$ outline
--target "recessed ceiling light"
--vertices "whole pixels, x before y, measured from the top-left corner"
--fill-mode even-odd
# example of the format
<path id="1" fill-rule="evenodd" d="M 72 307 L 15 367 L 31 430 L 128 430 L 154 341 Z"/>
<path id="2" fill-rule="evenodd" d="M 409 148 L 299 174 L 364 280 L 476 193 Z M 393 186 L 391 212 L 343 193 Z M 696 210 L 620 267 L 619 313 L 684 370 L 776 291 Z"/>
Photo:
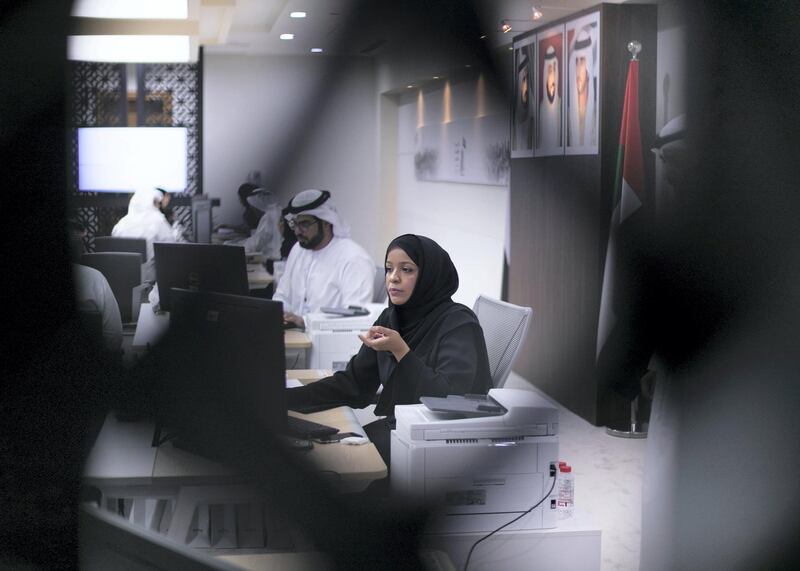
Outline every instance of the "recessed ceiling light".
<path id="1" fill-rule="evenodd" d="M 500 29 L 503 33 L 507 33 L 511 31 L 512 27 L 508 21 L 504 20 L 501 23 L 501 25 Z"/>
<path id="2" fill-rule="evenodd" d="M 439 76 L 433 76 L 433 79 L 436 80 L 440 78 Z"/>
<path id="3" fill-rule="evenodd" d="M 290 17 L 293 18 L 306 18 L 307 14 L 305 11 L 295 11 L 290 13 Z"/>
<path id="4" fill-rule="evenodd" d="M 76 0 L 72 7 L 72 16 L 87 18 L 136 19 L 188 19 L 188 5 L 187 0 L 141 0 L 135 1 L 113 0 Z"/>
<path id="5" fill-rule="evenodd" d="M 414 87 L 414 85 L 407 85 L 407 88 L 410 89 Z"/>
<path id="6" fill-rule="evenodd" d="M 82 61 L 123 62 L 150 63 L 155 62 L 185 62 L 190 60 L 190 42 L 188 36 L 140 35 L 93 35 L 89 36 L 69 36 L 67 40 L 67 47 L 68 59 Z"/>
<path id="7" fill-rule="evenodd" d="M 481 39 L 486 39 L 487 37 L 487 35 L 483 34 L 485 35 L 481 35 L 480 38 Z"/>
<path id="8" fill-rule="evenodd" d="M 323 49 L 321 48 L 311 48 L 310 52 L 311 51 L 313 53 L 322 53 L 323 51 Z"/>
<path id="9" fill-rule="evenodd" d="M 469 64 L 466 64 L 465 67 L 466 68 L 470 68 L 473 67 Z"/>
<path id="10" fill-rule="evenodd" d="M 541 19 L 543 16 L 541 9 L 536 6 L 532 6 L 532 19 L 535 21 Z"/>
<path id="11" fill-rule="evenodd" d="M 288 33 L 282 33 L 284 34 L 280 34 L 280 39 L 283 40 L 290 40 L 294 39 L 294 34 Z"/>

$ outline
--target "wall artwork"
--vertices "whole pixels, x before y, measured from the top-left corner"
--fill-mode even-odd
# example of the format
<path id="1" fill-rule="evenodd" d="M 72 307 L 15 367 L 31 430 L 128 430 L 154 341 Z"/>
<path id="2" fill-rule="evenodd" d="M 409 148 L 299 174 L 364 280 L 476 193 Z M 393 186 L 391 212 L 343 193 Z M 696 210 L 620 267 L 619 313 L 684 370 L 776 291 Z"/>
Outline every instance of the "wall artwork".
<path id="1" fill-rule="evenodd" d="M 564 79 L 563 69 L 564 57 L 564 24 L 537 33 L 537 81 L 538 87 L 536 100 L 538 107 L 535 153 L 536 156 L 564 155 L 563 105 Z"/>
<path id="2" fill-rule="evenodd" d="M 535 116 L 535 59 L 536 36 L 529 36 L 513 43 L 514 87 L 514 103 L 512 107 L 511 128 L 511 158 L 532 157 L 534 148 Z"/>
<path id="3" fill-rule="evenodd" d="M 566 67 L 567 75 L 566 142 L 566 154 L 597 154 L 599 137 L 600 81 L 601 46 L 599 45 L 600 31 L 600 12 L 596 11 L 566 23 L 567 63 Z"/>
<path id="4" fill-rule="evenodd" d="M 505 119 L 497 114 L 479 117 L 459 119 L 446 123 L 427 125 L 418 128 L 416 133 L 415 174 L 417 180 L 432 181 L 440 181 L 507 186 L 509 177 L 509 145 Z"/>

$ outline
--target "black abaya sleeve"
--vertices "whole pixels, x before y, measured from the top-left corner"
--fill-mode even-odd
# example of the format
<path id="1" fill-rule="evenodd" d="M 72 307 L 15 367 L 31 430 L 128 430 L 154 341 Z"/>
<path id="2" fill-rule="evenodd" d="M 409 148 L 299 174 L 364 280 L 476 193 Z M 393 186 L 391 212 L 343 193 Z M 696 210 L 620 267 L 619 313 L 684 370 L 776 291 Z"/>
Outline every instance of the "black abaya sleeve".
<path id="1" fill-rule="evenodd" d="M 351 358 L 345 370 L 337 372 L 331 376 L 302 387 L 291 388 L 287 390 L 287 408 L 301 412 L 310 412 L 345 405 L 355 408 L 364 408 L 373 402 L 380 383 L 375 350 L 363 345 L 358 353 Z"/>
<path id="2" fill-rule="evenodd" d="M 443 397 L 449 394 L 485 393 L 489 390 L 488 363 L 485 356 L 485 349 L 480 349 L 483 342 L 482 333 L 476 324 L 467 323 L 449 331 L 437 341 L 435 352 L 425 361 L 414 351 L 409 352 L 397 364 L 384 388 L 375 411 L 375 415 L 391 415 L 395 404 L 417 404 L 421 396 L 432 396 Z"/>

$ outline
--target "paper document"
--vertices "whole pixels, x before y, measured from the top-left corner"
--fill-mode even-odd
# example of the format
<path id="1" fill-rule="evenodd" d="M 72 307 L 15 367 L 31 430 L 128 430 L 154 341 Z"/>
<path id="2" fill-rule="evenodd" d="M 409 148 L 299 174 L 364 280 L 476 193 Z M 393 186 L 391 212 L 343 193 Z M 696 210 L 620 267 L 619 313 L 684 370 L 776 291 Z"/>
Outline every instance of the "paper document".
<path id="1" fill-rule="evenodd" d="M 304 386 L 298 379 L 288 378 L 286 380 L 286 388 L 291 388 Z"/>

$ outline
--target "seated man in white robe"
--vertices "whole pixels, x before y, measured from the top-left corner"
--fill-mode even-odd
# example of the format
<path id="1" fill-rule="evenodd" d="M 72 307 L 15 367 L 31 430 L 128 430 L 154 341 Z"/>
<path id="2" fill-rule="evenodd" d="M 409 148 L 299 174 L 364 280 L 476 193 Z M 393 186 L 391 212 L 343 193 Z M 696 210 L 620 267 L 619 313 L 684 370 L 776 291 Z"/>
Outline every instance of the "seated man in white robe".
<path id="1" fill-rule="evenodd" d="M 163 194 L 152 187 L 143 187 L 135 191 L 130 200 L 127 214 L 119 220 L 112 230 L 111 235 L 116 237 L 139 238 L 146 240 L 147 259 L 143 268 L 143 280 L 153 282 L 156 278 L 153 242 L 173 242 L 177 241 L 171 226 L 160 209 Z"/>
<path id="2" fill-rule="evenodd" d="M 284 303 L 285 320 L 288 325 L 305 328 L 304 314 L 319 311 L 321 307 L 331 307 L 364 306 L 372 301 L 375 264 L 363 248 L 349 238 L 349 226 L 342 221 L 330 197 L 330 192 L 322 190 L 306 190 L 294 197 L 288 207 L 289 212 L 285 217 L 298 239 L 288 256 L 284 273 L 273 296 L 274 300 Z"/>

